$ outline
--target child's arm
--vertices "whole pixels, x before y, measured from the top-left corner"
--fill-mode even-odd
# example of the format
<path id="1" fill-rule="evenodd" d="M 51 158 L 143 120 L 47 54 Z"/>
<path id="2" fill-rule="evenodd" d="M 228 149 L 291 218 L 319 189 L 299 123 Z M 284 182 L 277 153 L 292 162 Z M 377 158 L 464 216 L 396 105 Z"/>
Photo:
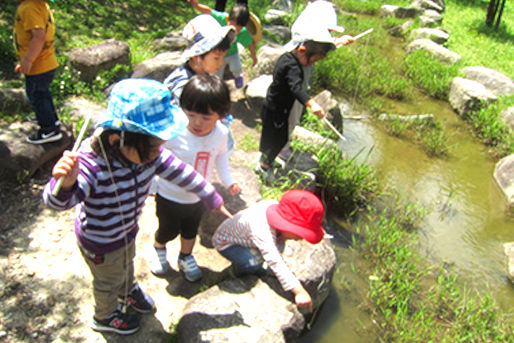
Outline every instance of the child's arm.
<path id="1" fill-rule="evenodd" d="M 355 42 L 355 38 L 353 36 L 349 35 L 344 35 L 335 39 L 335 43 L 337 47 L 341 47 L 341 46 L 350 44 L 351 43 Z"/>
<path id="2" fill-rule="evenodd" d="M 323 119 L 325 116 L 325 112 L 324 110 L 314 99 L 310 98 L 305 104 L 306 106 L 310 108 L 313 113 L 321 119 Z"/>
<path id="3" fill-rule="evenodd" d="M 255 42 L 253 40 L 252 43 L 248 46 L 249 52 L 250 50 L 252 61 L 253 61 L 253 65 L 254 67 L 257 63 L 258 62 L 256 54 L 255 46 Z"/>
<path id="4" fill-rule="evenodd" d="M 291 290 L 292 292 L 295 296 L 295 302 L 298 307 L 301 308 L 307 307 L 311 313 L 313 310 L 312 299 L 308 292 L 304 289 L 302 285 L 299 285 Z"/>
<path id="5" fill-rule="evenodd" d="M 189 0 L 193 8 L 194 8 L 200 12 L 206 14 L 211 14 L 212 10 L 209 6 L 199 3 L 198 0 Z"/>
<path id="6" fill-rule="evenodd" d="M 15 73 L 28 74 L 32 66 L 33 61 L 38 57 L 42 49 L 45 42 L 46 34 L 45 30 L 41 28 L 36 28 L 31 30 L 32 38 L 29 44 L 29 47 L 27 52 L 21 60 L 20 63 L 15 66 Z"/>

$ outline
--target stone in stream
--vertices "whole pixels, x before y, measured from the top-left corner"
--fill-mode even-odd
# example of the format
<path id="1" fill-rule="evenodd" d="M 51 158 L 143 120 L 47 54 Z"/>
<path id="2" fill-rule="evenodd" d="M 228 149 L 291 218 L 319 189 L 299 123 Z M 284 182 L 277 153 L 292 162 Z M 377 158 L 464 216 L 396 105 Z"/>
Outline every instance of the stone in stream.
<path id="1" fill-rule="evenodd" d="M 512 283 L 514 284 L 514 242 L 504 243 L 504 252 L 507 258 L 507 276 Z"/>

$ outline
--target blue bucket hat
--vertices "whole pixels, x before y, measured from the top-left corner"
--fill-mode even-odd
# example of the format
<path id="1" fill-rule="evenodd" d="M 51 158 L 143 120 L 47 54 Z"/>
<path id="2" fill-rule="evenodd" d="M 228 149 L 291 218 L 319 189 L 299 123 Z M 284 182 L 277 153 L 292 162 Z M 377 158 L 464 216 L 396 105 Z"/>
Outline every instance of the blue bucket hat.
<path id="1" fill-rule="evenodd" d="M 187 127 L 187 119 L 185 115 L 181 110 L 170 103 L 171 99 L 171 95 L 167 87 L 160 82 L 148 79 L 134 79 L 125 79 L 120 81 L 114 85 L 111 91 L 107 109 L 103 117 L 97 126 L 103 128 L 140 133 L 156 137 L 163 140 L 168 140 L 176 136 Z"/>

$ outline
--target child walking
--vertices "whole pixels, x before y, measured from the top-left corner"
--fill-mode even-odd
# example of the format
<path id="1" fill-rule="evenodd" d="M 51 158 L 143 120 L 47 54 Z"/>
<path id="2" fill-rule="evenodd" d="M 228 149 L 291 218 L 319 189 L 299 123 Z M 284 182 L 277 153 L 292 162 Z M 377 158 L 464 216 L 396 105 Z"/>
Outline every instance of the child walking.
<path id="1" fill-rule="evenodd" d="M 232 26 L 222 26 L 210 15 L 203 14 L 196 17 L 187 23 L 183 31 L 183 36 L 191 42 L 191 46 L 186 49 L 182 56 L 188 61 L 181 66 L 174 69 L 172 73 L 164 80 L 164 84 L 168 87 L 172 95 L 172 104 L 178 106 L 183 87 L 193 75 L 206 73 L 209 74 L 214 74 L 218 72 L 223 64 L 224 58 L 227 51 L 235 39 L 235 32 Z"/>
<path id="2" fill-rule="evenodd" d="M 60 140 L 62 136 L 58 119 L 50 90 L 50 85 L 54 78 L 56 69 L 58 65 L 54 47 L 55 22 L 49 6 L 45 0 L 17 0 L 18 4 L 15 15 L 14 36 L 15 48 L 20 61 L 15 67 L 15 72 L 25 74 L 25 83 L 26 95 L 35 113 L 39 128 L 37 132 L 28 136 L 26 140 L 33 144 L 41 144 Z"/>
<path id="3" fill-rule="evenodd" d="M 321 118 L 325 116 L 323 108 L 312 99 L 303 85 L 304 75 L 302 67 L 309 66 L 324 58 L 328 52 L 335 49 L 335 45 L 331 36 L 327 30 L 319 30 L 310 34 L 305 41 L 297 46 L 290 52 L 286 52 L 278 59 L 273 72 L 273 80 L 268 89 L 262 111 L 262 128 L 259 149 L 261 153 L 260 161 L 256 168 L 256 172 L 261 175 L 270 183 L 274 180 L 272 165 L 276 157 L 288 141 L 288 122 L 291 109 L 295 100 L 310 108 L 314 114 Z"/>
<path id="4" fill-rule="evenodd" d="M 138 221 L 154 174 L 198 195 L 210 209 L 216 208 L 227 215 L 222 198 L 208 182 L 189 165 L 177 158 L 168 150 L 162 150 L 161 145 L 184 129 L 186 121 L 181 112 L 170 104 L 170 93 L 161 82 L 143 79 L 127 79 L 119 82 L 112 89 L 107 110 L 102 121 L 98 125 L 102 130 L 91 138 L 83 142 L 77 153 L 66 151 L 53 168 L 52 176 L 43 193 L 44 202 L 51 208 L 62 210 L 78 205 L 75 227 L 79 248 L 93 276 L 92 284 L 95 304 L 92 328 L 97 331 L 118 333 L 124 335 L 131 334 L 139 330 L 139 316 L 124 312 L 127 306 L 141 313 L 153 311 L 155 307 L 153 299 L 142 291 L 134 277 L 135 238 L 139 228 Z M 53 196 L 57 181 L 61 177 L 65 178 L 61 189 Z"/>
<path id="5" fill-rule="evenodd" d="M 240 192 L 240 188 L 231 175 L 229 168 L 228 133 L 228 128 L 219 122 L 225 117 L 230 107 L 230 94 L 227 85 L 215 75 L 201 74 L 192 77 L 185 86 L 181 96 L 180 103 L 189 120 L 187 128 L 175 137 L 164 144 L 165 148 L 173 152 L 177 157 L 190 164 L 207 180 L 211 179 L 213 169 L 215 164 L 220 178 L 232 195 Z M 180 253 L 178 257 L 178 265 L 188 281 L 195 282 L 203 276 L 201 270 L 197 265 L 192 253 L 201 217 L 204 211 L 204 206 L 196 195 L 187 192 L 180 187 L 163 178 L 157 180 L 156 211 L 159 222 L 159 226 L 155 234 L 154 249 L 155 253 L 150 261 L 150 268 L 153 273 L 159 275 L 166 273 L 169 268 L 165 244 L 180 235 Z"/>
<path id="6" fill-rule="evenodd" d="M 323 220 L 324 210 L 322 203 L 314 194 L 303 190 L 291 190 L 283 194 L 280 201 L 270 200 L 260 201 L 237 213 L 231 218 L 226 220 L 218 227 L 213 236 L 212 243 L 219 253 L 231 261 L 234 271 L 238 276 L 259 273 L 262 269 L 262 260 L 266 261 L 268 265 L 279 281 L 285 291 L 291 291 L 295 296 L 295 302 L 298 307 L 306 307 L 312 312 L 312 300 L 310 296 L 284 262 L 278 249 L 287 239 L 297 240 L 304 239 L 310 243 L 317 244 L 323 239 L 324 233 L 321 225 Z"/>
<path id="7" fill-rule="evenodd" d="M 230 25 L 234 27 L 237 35 L 235 41 L 231 45 L 225 56 L 223 65 L 217 74 L 222 80 L 223 78 L 225 68 L 227 64 L 234 77 L 236 88 L 242 88 L 244 84 L 244 80 L 242 74 L 242 66 L 237 46 L 237 43 L 240 43 L 250 51 L 253 65 L 257 64 L 257 59 L 255 47 L 255 43 L 245 27 L 249 21 L 250 15 L 248 8 L 245 4 L 236 4 L 229 13 L 225 12 L 219 12 L 206 5 L 199 3 L 198 0 L 189 0 L 193 7 L 202 13 L 211 15 L 223 26 Z"/>

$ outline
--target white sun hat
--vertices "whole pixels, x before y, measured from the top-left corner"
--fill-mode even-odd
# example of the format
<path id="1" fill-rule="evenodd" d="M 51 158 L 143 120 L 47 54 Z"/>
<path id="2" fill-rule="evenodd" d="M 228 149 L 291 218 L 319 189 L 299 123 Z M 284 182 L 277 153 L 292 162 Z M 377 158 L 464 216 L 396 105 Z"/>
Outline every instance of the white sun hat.
<path id="1" fill-rule="evenodd" d="M 183 53 L 183 57 L 186 59 L 196 56 L 202 55 L 210 51 L 218 45 L 231 31 L 235 31 L 234 27 L 230 26 L 222 26 L 210 15 L 206 14 L 202 14 L 189 21 L 184 28 L 182 34 L 191 44 Z"/>

